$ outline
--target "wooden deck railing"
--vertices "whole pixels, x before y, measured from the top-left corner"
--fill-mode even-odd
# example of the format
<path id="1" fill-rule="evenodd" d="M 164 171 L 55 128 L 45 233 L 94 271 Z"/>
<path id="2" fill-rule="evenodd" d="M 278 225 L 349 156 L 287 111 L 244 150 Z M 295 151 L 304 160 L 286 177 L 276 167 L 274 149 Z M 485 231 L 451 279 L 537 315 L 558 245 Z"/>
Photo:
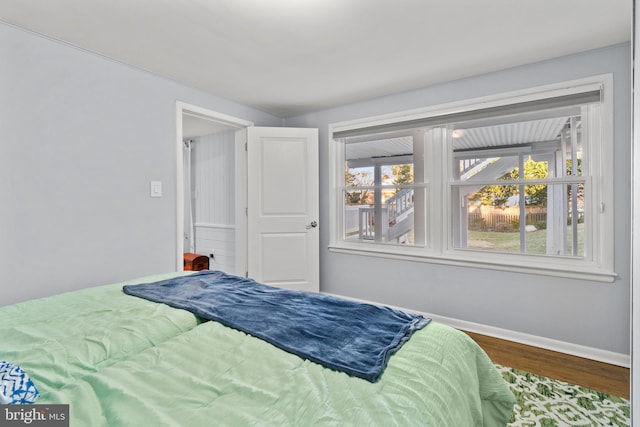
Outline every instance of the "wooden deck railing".
<path id="1" fill-rule="evenodd" d="M 414 189 L 402 189 L 388 199 L 382 208 L 382 217 L 381 221 L 382 228 L 381 233 L 387 241 L 397 237 L 393 229 L 400 230 L 400 224 L 409 218 L 414 208 Z M 360 239 L 371 240 L 375 240 L 375 207 L 358 207 L 358 235 Z"/>

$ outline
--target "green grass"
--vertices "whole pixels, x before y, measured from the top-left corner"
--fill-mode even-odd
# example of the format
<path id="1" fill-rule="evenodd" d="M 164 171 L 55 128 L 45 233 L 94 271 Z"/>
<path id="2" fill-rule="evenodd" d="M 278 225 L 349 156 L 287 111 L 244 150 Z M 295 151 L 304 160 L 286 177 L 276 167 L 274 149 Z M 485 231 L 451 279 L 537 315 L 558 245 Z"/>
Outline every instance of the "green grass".
<path id="1" fill-rule="evenodd" d="M 520 232 L 493 232 L 469 231 L 467 248 L 499 252 L 520 252 Z M 537 254 L 546 254 L 546 248 L 547 230 L 543 229 L 526 233 L 526 253 Z M 584 224 L 578 224 L 578 252 L 579 256 L 584 256 Z M 568 236 L 569 245 L 572 240 L 570 236 L 572 231 L 571 227 L 568 227 Z"/>

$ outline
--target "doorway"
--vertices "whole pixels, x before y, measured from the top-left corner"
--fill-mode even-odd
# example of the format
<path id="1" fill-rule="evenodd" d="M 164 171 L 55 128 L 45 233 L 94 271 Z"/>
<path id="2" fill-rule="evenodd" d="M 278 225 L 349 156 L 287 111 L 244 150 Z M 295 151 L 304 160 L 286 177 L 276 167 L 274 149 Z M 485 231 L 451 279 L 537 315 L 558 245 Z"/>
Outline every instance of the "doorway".
<path id="1" fill-rule="evenodd" d="M 176 193 L 176 271 L 183 271 L 185 254 L 195 254 L 209 258 L 209 269 L 217 269 L 239 275 L 245 275 L 247 262 L 246 238 L 247 228 L 244 210 L 246 203 L 246 152 L 244 148 L 246 128 L 254 123 L 181 102 L 177 102 Z"/>
<path id="2" fill-rule="evenodd" d="M 216 269 L 276 286 L 319 292 L 318 171 L 318 129 L 256 127 L 250 122 L 184 103 L 177 102 L 176 184 L 176 271 L 184 270 L 185 250 L 190 250 L 188 260 L 197 255 L 209 257 L 209 269 Z M 209 176 L 199 177 L 197 156 L 208 151 L 224 154 L 225 159 L 215 167 L 210 162 L 221 161 L 211 154 L 199 169 Z M 185 157 L 192 157 L 188 165 L 197 169 L 185 175 Z M 206 195 L 200 191 L 209 191 L 218 184 L 218 190 Z M 215 210 L 226 210 L 226 214 L 212 215 Z M 202 127 L 205 131 L 191 131 Z M 208 135 L 197 136 L 203 132 Z"/>

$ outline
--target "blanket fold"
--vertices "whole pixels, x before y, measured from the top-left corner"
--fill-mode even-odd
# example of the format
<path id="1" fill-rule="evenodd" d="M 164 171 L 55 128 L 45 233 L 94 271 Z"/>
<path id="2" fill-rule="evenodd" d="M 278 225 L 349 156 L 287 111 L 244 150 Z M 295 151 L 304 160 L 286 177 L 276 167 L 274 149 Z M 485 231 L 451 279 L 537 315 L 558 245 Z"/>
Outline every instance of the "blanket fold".
<path id="1" fill-rule="evenodd" d="M 203 318 L 216 321 L 264 340 L 284 350 L 329 368 L 374 382 L 380 378 L 389 359 L 411 336 L 413 332 L 426 326 L 431 320 L 420 315 L 412 314 L 382 306 L 361 303 L 324 295 L 278 288 L 260 284 L 251 279 L 230 275 L 220 271 L 205 271 L 152 283 L 124 286 L 123 291 L 128 294 L 189 311 Z"/>

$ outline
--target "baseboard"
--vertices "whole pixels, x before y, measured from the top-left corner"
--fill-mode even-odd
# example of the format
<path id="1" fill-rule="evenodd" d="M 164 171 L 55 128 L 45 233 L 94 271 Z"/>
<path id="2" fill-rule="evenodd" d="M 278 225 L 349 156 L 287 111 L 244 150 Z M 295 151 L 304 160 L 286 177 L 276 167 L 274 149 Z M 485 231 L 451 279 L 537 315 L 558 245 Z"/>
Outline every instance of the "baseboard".
<path id="1" fill-rule="evenodd" d="M 462 330 L 505 340 L 571 355 L 627 368 L 631 365 L 630 356 L 623 354 L 600 349 L 566 342 L 514 331 L 451 318 L 424 313 L 420 313 L 434 321 Z"/>
<path id="2" fill-rule="evenodd" d="M 388 306 L 397 309 L 417 313 L 429 318 L 439 323 L 461 330 L 519 343 L 597 361 L 627 368 L 631 367 L 631 357 L 628 355 L 547 338 L 505 329 L 462 320 L 418 311 L 395 306 Z M 373 304 L 379 304 L 379 303 L 322 292 L 324 294 L 358 301 Z"/>

